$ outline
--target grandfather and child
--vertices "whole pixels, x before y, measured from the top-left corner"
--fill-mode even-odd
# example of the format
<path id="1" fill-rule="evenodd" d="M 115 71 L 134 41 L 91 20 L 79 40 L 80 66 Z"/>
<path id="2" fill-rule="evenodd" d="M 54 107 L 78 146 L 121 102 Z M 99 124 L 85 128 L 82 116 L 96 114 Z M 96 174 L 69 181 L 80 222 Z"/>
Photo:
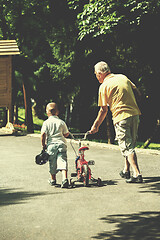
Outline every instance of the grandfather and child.
<path id="1" fill-rule="evenodd" d="M 139 122 L 139 116 L 141 113 L 137 104 L 133 90 L 137 92 L 139 96 L 140 93 L 136 86 L 123 74 L 115 74 L 111 73 L 109 66 L 106 62 L 101 61 L 97 63 L 94 67 L 96 77 L 100 84 L 99 90 L 98 105 L 100 108 L 97 116 L 89 132 L 92 134 L 98 132 L 99 128 L 106 116 L 108 111 L 108 105 L 112 113 L 112 115 L 116 136 L 121 152 L 125 159 L 124 164 L 124 169 L 120 173 L 120 177 L 125 178 L 127 183 L 142 183 L 143 179 L 139 169 L 136 152 L 135 151 Z M 65 122 L 58 117 L 59 111 L 56 103 L 52 102 L 46 106 L 46 112 L 48 119 L 44 121 L 41 131 L 41 139 L 42 147 L 47 149 L 49 156 L 49 170 L 51 177 L 49 180 L 50 185 L 56 185 L 56 175 L 60 170 L 62 174 L 62 179 L 61 188 L 68 188 L 69 184 L 67 174 L 68 169 L 67 160 L 67 144 L 65 138 L 69 136 L 69 131 Z M 130 166 L 132 168 L 133 174 L 131 177 L 130 170 Z"/>

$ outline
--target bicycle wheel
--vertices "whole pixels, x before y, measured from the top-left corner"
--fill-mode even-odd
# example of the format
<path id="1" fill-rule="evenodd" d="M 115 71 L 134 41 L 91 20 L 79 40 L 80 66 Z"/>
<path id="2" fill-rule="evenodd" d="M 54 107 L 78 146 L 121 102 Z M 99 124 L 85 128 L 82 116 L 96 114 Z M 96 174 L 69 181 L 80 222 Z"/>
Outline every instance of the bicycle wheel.
<path id="1" fill-rule="evenodd" d="M 87 165 L 83 165 L 83 183 L 85 187 L 89 185 L 89 173 L 88 166 Z"/>

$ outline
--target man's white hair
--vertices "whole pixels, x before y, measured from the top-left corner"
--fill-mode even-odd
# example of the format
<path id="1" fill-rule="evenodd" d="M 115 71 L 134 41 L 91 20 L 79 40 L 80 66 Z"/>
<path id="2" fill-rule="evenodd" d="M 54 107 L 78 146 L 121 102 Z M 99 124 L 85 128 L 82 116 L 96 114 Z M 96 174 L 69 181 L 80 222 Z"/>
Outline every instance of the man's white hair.
<path id="1" fill-rule="evenodd" d="M 95 72 L 100 73 L 105 73 L 110 72 L 110 69 L 107 63 L 103 61 L 98 62 L 94 67 L 95 71 Z"/>

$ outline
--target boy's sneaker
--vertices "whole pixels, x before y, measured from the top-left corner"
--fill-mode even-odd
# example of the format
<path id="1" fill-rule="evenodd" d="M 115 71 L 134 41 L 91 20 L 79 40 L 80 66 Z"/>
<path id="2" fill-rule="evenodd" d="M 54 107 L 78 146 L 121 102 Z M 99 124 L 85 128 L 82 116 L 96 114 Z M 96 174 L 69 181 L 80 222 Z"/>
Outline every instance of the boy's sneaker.
<path id="1" fill-rule="evenodd" d="M 51 186 L 55 186 L 56 184 L 56 180 L 50 179 L 48 181 Z"/>
<path id="2" fill-rule="evenodd" d="M 62 181 L 61 188 L 68 188 L 69 184 L 68 179 L 64 179 L 66 180 Z"/>
<path id="3" fill-rule="evenodd" d="M 143 181 L 142 175 L 138 175 L 137 177 L 133 177 L 133 176 L 129 179 L 126 180 L 127 183 L 142 183 Z"/>
<path id="4" fill-rule="evenodd" d="M 121 177 L 126 179 L 130 179 L 130 171 L 128 171 L 124 173 L 123 170 L 119 173 Z"/>

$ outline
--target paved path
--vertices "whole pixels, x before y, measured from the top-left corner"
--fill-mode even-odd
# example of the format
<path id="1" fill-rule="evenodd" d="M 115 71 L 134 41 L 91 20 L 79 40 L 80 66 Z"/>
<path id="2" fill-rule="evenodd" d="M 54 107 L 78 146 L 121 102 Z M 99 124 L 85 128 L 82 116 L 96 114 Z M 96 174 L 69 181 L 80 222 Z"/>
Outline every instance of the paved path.
<path id="1" fill-rule="evenodd" d="M 139 164 L 145 181 L 143 184 L 127 184 L 124 180 L 119 177 L 119 172 L 123 166 L 123 159 L 120 153 L 117 149 L 109 149 L 101 145 L 90 146 L 90 150 L 86 152 L 86 160 L 95 160 L 96 165 L 92 167 L 92 173 L 94 177 L 101 177 L 104 183 L 104 187 L 90 187 L 86 188 L 81 185 L 71 189 L 64 189 L 49 186 L 47 181 L 49 177 L 48 169 L 48 165 L 39 166 L 34 163 L 34 157 L 40 150 L 40 138 L 29 136 L 0 136 L 0 137 L 0 240 L 75 240 L 106 239 L 113 240 L 117 239 L 126 240 L 149 240 L 160 239 L 160 156 L 155 152 L 138 153 Z M 69 174 L 74 170 L 74 162 L 75 156 L 70 144 L 68 144 Z M 58 182 L 61 183 L 61 176 L 59 172 L 58 177 Z"/>

